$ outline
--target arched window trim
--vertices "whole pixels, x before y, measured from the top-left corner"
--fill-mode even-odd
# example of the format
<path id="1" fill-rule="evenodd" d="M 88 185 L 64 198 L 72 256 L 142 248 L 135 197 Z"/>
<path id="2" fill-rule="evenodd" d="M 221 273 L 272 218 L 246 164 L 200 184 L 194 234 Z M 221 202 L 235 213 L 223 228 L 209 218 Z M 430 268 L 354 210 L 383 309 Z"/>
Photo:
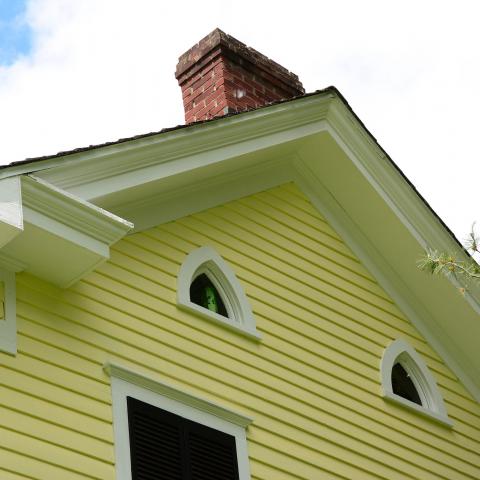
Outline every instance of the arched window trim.
<path id="1" fill-rule="evenodd" d="M 403 339 L 397 339 L 386 348 L 383 355 L 381 363 L 381 379 L 383 391 L 383 395 L 385 399 L 433 419 L 449 427 L 453 425 L 452 421 L 448 417 L 444 402 L 435 380 L 424 361 L 411 345 Z M 419 405 L 394 393 L 391 379 L 393 366 L 397 363 L 400 363 L 410 377 L 416 388 L 423 405 Z"/>
<path id="2" fill-rule="evenodd" d="M 204 246 L 189 253 L 181 267 L 177 281 L 177 303 L 179 307 L 229 329 L 256 340 L 261 338 L 257 331 L 252 311 L 246 296 L 242 287 L 233 271 L 216 251 L 212 247 Z M 190 286 L 197 276 L 203 274 L 207 275 L 221 296 L 228 314 L 228 318 L 193 303 L 190 299 Z"/>

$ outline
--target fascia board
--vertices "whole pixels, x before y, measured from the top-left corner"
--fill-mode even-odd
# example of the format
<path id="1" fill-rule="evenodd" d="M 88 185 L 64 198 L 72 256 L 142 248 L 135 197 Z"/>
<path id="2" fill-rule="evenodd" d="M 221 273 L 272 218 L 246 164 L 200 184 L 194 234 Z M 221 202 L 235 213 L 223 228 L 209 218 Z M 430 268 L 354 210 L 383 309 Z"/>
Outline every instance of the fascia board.
<path id="1" fill-rule="evenodd" d="M 292 180 L 290 157 L 282 157 L 269 162 L 228 174 L 217 176 L 193 185 L 189 184 L 160 192 L 159 194 L 138 200 L 115 205 L 115 212 L 126 218 L 133 218 L 135 222 L 135 231 L 141 231 L 209 208 L 277 186 Z"/>
<path id="2" fill-rule="evenodd" d="M 41 227 L 43 219 L 50 218 L 49 225 L 53 222 L 58 225 L 62 225 L 73 231 L 109 246 L 124 236 L 127 232 L 133 228 L 133 224 L 105 210 L 71 194 L 61 190 L 41 179 L 30 176 L 22 176 L 22 186 L 23 202 L 26 212 L 25 220 Z"/>
<path id="3" fill-rule="evenodd" d="M 5 245 L 23 231 L 23 220 L 22 195 L 20 181 L 19 177 L 13 177 L 0 180 L 0 248 Z"/>
<path id="4" fill-rule="evenodd" d="M 16 258 L 11 256 L 0 250 L 0 269 L 2 268 L 12 272 L 17 273 L 26 270 L 27 264 Z"/>
<path id="5" fill-rule="evenodd" d="M 329 133 L 348 158 L 408 232 L 418 245 L 417 257 L 409 257 L 403 260 L 411 263 L 410 274 L 398 276 L 392 257 L 383 255 L 375 246 L 376 241 L 371 232 L 363 231 L 347 213 L 344 206 L 337 203 L 335 191 L 329 192 L 322 183 L 326 178 L 316 178 L 312 171 L 302 171 L 301 161 L 296 163 L 296 168 L 303 179 L 300 183 L 304 192 L 326 192 L 331 198 L 329 203 L 335 214 L 329 214 L 325 211 L 326 195 L 319 201 L 310 193 L 311 200 L 339 232 L 349 245 L 428 342 L 458 377 L 475 398 L 480 402 L 480 384 L 478 380 L 478 367 L 472 361 L 476 354 L 471 348 L 466 349 L 460 333 L 452 334 L 451 317 L 439 313 L 436 305 L 436 315 L 431 308 L 423 303 L 423 297 L 435 291 L 442 292 L 436 299 L 437 305 L 455 302 L 458 319 L 471 326 L 475 312 L 479 312 L 479 288 L 473 285 L 465 295 L 466 302 L 461 300 L 456 288 L 438 289 L 440 283 L 425 279 L 418 291 L 412 291 L 411 284 L 419 287 L 418 278 L 412 278 L 422 274 L 414 267 L 418 258 L 427 247 L 433 247 L 448 251 L 460 251 L 459 245 L 451 234 L 428 207 L 343 102 L 336 98 L 332 104 L 327 117 Z M 305 186 L 306 178 L 310 183 L 309 189 Z M 343 218 L 342 225 L 338 225 L 338 218 Z"/>
<path id="6" fill-rule="evenodd" d="M 314 133 L 320 127 L 314 123 L 324 120 L 333 95 L 326 94 L 297 100 L 288 104 L 282 104 L 205 124 L 196 125 L 173 132 L 169 132 L 111 147 L 102 148 L 97 151 L 87 152 L 75 162 L 69 161 L 60 166 L 37 172 L 38 176 L 59 187 L 85 199 L 90 200 L 151 181 L 169 175 L 214 163 L 255 150 Z"/>
<path id="7" fill-rule="evenodd" d="M 453 236 L 432 212 L 420 197 L 412 188 L 390 160 L 347 108 L 339 99 L 335 99 L 328 113 L 329 132 L 376 191 L 417 241 L 423 252 L 429 249 L 436 249 L 441 251 L 454 252 L 465 260 L 469 259 Z M 474 309 L 480 314 L 480 288 L 471 285 L 465 297 Z M 461 286 L 456 278 L 448 278 L 456 288 Z"/>
<path id="8" fill-rule="evenodd" d="M 338 143 L 388 205 L 394 210 L 403 223 L 424 249 L 435 245 L 443 250 L 458 246 L 455 240 L 416 193 L 412 191 L 412 187 L 406 181 L 388 158 L 365 130 L 353 117 L 351 113 L 342 102 L 337 99 L 333 102 L 328 114 L 329 131 Z"/>
<path id="9" fill-rule="evenodd" d="M 0 253 L 0 265 L 12 271 L 28 271 L 64 288 L 70 285 L 104 261 L 109 258 L 109 247 L 124 236 L 133 228 L 133 224 L 115 215 L 57 188 L 38 178 L 25 175 L 1 180 L 0 182 L 16 182 L 19 188 L 24 226 L 25 227 L 19 235 L 6 244 Z M 61 262 L 55 262 L 59 254 L 63 255 Z"/>
<path id="10" fill-rule="evenodd" d="M 333 195 L 304 163 L 298 159 L 295 163 L 295 182 L 315 206 L 325 217 L 388 294 L 413 324 L 429 344 L 445 362 L 448 367 L 452 370 L 475 399 L 480 403 L 480 385 L 475 381 L 478 377 L 471 368 L 463 353 L 444 332 L 419 298 L 408 286 L 408 279 L 401 278 L 392 267 L 389 262 L 349 216 Z"/>

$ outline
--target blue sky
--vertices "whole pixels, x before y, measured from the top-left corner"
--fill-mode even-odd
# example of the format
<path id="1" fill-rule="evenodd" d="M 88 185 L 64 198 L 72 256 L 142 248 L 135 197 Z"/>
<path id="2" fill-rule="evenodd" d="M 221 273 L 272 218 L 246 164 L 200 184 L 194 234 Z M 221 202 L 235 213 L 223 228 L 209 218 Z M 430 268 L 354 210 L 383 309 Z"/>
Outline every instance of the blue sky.
<path id="1" fill-rule="evenodd" d="M 8 65 L 12 63 L 21 55 L 27 54 L 31 47 L 31 32 L 26 22 L 24 17 L 27 1 L 25 0 L 0 0 L 0 65 Z"/>

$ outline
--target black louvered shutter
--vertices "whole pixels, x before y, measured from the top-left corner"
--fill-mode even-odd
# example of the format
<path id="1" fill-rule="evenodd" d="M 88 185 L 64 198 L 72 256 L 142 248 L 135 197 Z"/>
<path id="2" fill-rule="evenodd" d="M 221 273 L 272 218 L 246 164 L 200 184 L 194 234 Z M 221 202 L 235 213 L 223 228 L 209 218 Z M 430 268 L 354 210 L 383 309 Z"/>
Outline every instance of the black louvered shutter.
<path id="1" fill-rule="evenodd" d="M 184 480 L 184 475 L 182 460 L 184 447 L 181 418 L 168 412 L 132 398 L 128 396 L 127 400 L 132 473 L 132 480 Z"/>
<path id="2" fill-rule="evenodd" d="M 232 436 L 205 426 L 190 421 L 186 421 L 186 443 L 188 447 L 190 474 L 189 480 L 239 480 L 235 438 Z"/>
<path id="3" fill-rule="evenodd" d="M 230 435 L 196 423 L 174 414 L 132 398 L 127 397 L 132 473 L 132 480 L 239 480 L 235 438 Z"/>

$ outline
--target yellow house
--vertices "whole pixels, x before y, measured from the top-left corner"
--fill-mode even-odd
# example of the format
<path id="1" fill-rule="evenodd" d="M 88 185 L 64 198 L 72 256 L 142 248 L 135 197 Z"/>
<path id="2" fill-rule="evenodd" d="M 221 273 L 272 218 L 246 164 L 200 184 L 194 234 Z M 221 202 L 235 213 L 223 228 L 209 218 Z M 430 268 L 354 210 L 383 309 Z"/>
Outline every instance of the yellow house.
<path id="1" fill-rule="evenodd" d="M 0 169 L 0 480 L 169 480 L 480 479 L 480 293 L 474 285 L 463 297 L 446 278 L 431 279 L 416 268 L 416 261 L 427 246 L 448 250 L 459 248 L 454 237 L 386 154 L 335 87 L 305 95 L 297 76 L 217 29 L 180 58 L 176 75 L 182 88 L 187 125 L 114 142 L 12 164 Z"/>

